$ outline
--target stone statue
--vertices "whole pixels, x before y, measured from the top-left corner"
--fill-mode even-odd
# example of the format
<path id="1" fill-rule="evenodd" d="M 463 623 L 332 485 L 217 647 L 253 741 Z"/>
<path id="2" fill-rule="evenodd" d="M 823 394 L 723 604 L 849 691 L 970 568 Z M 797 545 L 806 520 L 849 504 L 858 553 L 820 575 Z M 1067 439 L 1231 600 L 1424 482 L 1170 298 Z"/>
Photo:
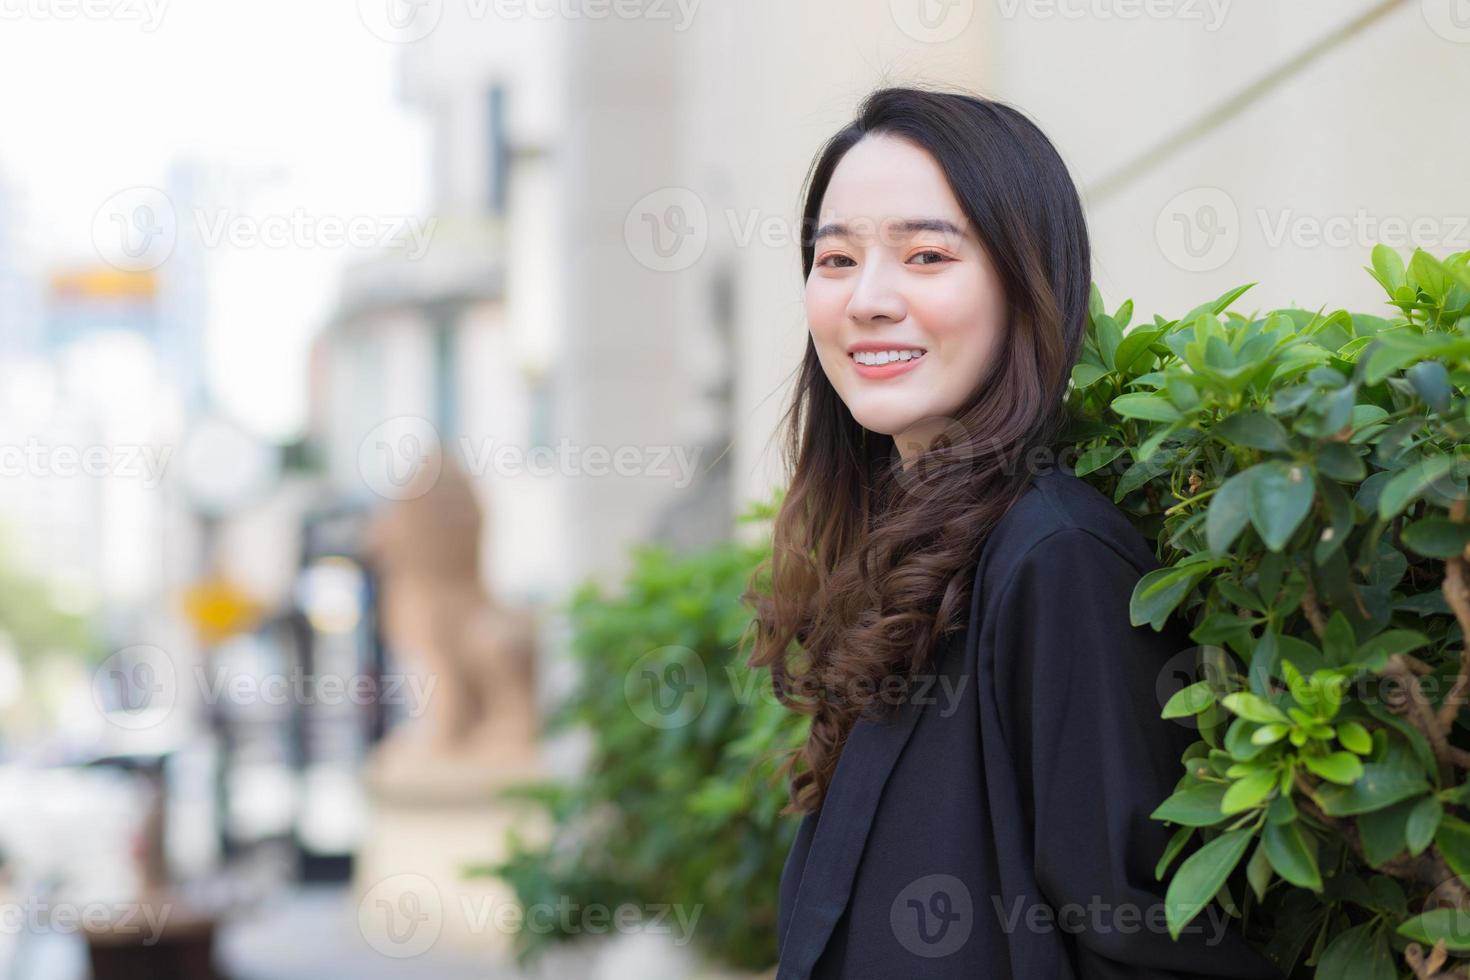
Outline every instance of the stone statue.
<path id="1" fill-rule="evenodd" d="M 439 791 L 466 793 L 535 772 L 537 766 L 535 688 L 536 625 L 533 613 L 497 602 L 480 583 L 480 548 L 484 518 L 469 478 L 451 457 L 441 454 L 424 462 L 403 499 L 390 502 L 372 522 L 367 533 L 366 554 L 379 573 L 384 635 L 402 670 L 420 672 L 427 704 L 409 706 L 422 713 L 393 729 L 378 748 L 368 777 L 378 791 L 404 790 L 421 796 Z"/>

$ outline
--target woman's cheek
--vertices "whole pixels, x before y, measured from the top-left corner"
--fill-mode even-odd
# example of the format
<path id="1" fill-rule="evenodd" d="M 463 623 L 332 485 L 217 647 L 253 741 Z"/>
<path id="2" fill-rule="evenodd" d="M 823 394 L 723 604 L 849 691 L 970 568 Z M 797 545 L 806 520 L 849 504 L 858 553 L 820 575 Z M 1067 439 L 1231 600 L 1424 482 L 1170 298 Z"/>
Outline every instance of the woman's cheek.
<path id="1" fill-rule="evenodd" d="M 820 342 L 834 338 L 840 329 L 845 302 L 835 289 L 817 284 L 808 287 L 806 297 L 806 314 L 809 325 L 814 335 Z"/>

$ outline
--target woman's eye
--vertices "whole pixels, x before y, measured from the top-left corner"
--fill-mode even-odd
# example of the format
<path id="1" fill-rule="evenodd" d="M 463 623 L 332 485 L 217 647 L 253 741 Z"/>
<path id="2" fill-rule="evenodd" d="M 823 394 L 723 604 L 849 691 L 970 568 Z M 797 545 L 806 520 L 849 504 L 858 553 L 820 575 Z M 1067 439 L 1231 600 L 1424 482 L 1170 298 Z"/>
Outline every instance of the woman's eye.
<path id="1" fill-rule="evenodd" d="M 922 256 L 930 256 L 935 257 L 933 261 L 919 263 L 921 264 L 937 264 L 941 262 L 948 261 L 948 257 L 941 253 L 934 250 L 926 250 L 915 254 L 914 258 L 918 258 Z"/>
<path id="2" fill-rule="evenodd" d="M 829 260 L 841 260 L 851 262 L 851 260 L 846 256 L 834 253 L 823 257 L 817 264 L 820 266 L 828 264 Z"/>

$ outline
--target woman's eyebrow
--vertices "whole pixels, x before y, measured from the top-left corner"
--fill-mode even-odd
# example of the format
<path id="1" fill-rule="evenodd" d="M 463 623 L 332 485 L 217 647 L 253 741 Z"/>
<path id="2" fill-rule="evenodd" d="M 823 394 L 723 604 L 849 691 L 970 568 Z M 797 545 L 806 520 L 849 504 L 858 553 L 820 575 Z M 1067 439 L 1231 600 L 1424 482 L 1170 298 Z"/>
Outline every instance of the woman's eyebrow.
<path id="1" fill-rule="evenodd" d="M 910 218 L 888 223 L 888 231 L 904 234 L 911 234 L 923 231 L 935 231 L 964 238 L 964 232 L 949 220 L 941 218 Z M 849 237 L 852 231 L 847 224 L 836 222 L 821 225 L 813 238 L 814 242 L 825 237 Z"/>

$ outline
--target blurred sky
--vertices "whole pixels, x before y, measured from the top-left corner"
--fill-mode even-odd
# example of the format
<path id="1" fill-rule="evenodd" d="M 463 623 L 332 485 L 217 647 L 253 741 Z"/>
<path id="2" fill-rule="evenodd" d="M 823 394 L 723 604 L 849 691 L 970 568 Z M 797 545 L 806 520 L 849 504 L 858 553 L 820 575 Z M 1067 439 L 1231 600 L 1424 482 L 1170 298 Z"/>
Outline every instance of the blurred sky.
<path id="1" fill-rule="evenodd" d="M 298 207 L 314 219 L 423 215 L 428 204 L 428 143 L 421 118 L 396 98 L 396 47 L 366 30 L 354 2 L 276 0 L 105 0 L 111 15 L 100 20 L 70 13 L 94 0 L 0 0 L 0 174 L 21 190 L 28 219 L 25 237 L 40 272 L 60 264 L 99 260 L 91 236 L 94 215 L 109 197 L 134 185 L 164 186 L 171 160 L 184 157 L 238 168 L 254 185 L 240 211 L 250 221 L 290 215 Z M 211 385 L 224 409 L 261 434 L 289 439 L 303 425 L 305 355 L 311 334 L 330 313 L 336 294 L 336 270 L 353 255 L 350 247 L 299 241 L 286 247 L 222 245 L 207 252 L 210 294 L 207 339 Z"/>

